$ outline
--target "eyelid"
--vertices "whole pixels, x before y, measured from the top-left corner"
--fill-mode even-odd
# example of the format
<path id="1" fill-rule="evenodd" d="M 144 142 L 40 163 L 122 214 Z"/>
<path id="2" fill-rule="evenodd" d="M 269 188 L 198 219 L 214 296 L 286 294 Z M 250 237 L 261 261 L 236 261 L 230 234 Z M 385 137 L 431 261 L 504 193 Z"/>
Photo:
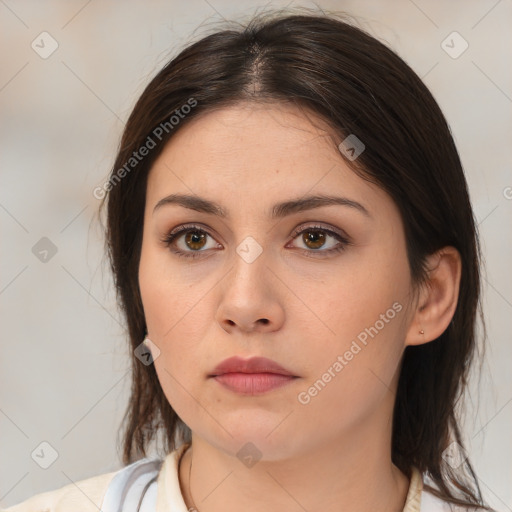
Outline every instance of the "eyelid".
<path id="1" fill-rule="evenodd" d="M 329 233 L 333 233 L 340 237 L 345 243 L 350 244 L 351 242 L 351 237 L 343 230 L 330 225 L 325 225 L 320 222 L 310 221 L 301 223 L 297 228 L 295 228 L 292 232 L 290 236 L 295 237 L 299 234 L 306 229 L 315 230 L 313 229 L 323 230 Z"/>
<path id="2" fill-rule="evenodd" d="M 165 235 L 166 237 L 170 237 L 183 231 L 196 229 L 205 232 L 211 236 L 208 228 L 200 223 L 185 223 L 187 224 L 182 224 L 178 226 Z"/>
<path id="3" fill-rule="evenodd" d="M 305 221 L 295 228 L 294 229 L 289 236 L 295 237 L 306 229 L 321 229 L 326 231 L 335 233 L 349 243 L 352 239 L 345 231 L 339 228 L 321 223 L 313 221 Z M 208 228 L 200 223 L 191 223 L 189 224 L 183 224 L 178 226 L 165 235 L 164 238 L 167 239 L 186 230 L 191 230 L 195 229 L 203 231 L 213 238 Z"/>
<path id="4" fill-rule="evenodd" d="M 215 237 L 210 233 L 210 229 L 200 223 L 186 223 L 178 226 L 169 232 L 163 235 L 161 240 L 165 245 L 169 246 L 179 237 L 183 234 L 192 231 L 198 231 L 203 232 L 211 238 L 215 240 Z M 204 251 L 194 251 L 197 252 L 206 252 Z"/>
<path id="5" fill-rule="evenodd" d="M 312 258 L 314 254 L 324 255 L 327 257 L 345 249 L 345 247 L 352 244 L 351 238 L 345 231 L 335 227 L 321 223 L 312 221 L 306 221 L 297 226 L 289 236 L 292 237 L 292 241 L 300 234 L 304 232 L 308 229 L 312 231 L 316 230 L 323 231 L 333 238 L 337 239 L 339 243 L 336 247 L 325 250 L 311 250 L 300 248 L 296 248 Z M 210 229 L 200 223 L 189 223 L 180 225 L 175 228 L 165 235 L 161 240 L 163 244 L 178 256 L 186 258 L 193 258 L 202 257 L 202 253 L 206 253 L 210 250 L 186 251 L 179 249 L 170 249 L 178 238 L 184 233 L 195 230 L 203 233 L 215 240 L 215 237 L 210 233 Z"/>

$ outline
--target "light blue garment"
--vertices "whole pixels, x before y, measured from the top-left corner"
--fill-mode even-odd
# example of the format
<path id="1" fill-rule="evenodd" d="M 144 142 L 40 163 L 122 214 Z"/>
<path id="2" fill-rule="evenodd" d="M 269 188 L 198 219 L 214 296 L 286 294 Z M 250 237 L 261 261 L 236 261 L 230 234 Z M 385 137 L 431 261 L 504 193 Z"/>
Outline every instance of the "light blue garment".
<path id="1" fill-rule="evenodd" d="M 110 483 L 104 496 L 100 510 L 103 512 L 155 512 L 156 508 L 157 488 L 157 479 L 163 460 L 144 458 L 121 469 L 113 478 Z"/>

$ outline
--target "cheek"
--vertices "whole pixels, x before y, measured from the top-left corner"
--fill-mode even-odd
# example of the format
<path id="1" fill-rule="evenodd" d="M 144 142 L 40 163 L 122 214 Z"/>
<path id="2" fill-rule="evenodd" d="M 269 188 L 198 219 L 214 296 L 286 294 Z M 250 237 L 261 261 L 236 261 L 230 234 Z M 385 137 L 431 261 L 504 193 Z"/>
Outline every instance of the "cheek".
<path id="1" fill-rule="evenodd" d="M 321 288 L 307 290 L 308 301 L 316 315 L 312 322 L 305 323 L 306 334 L 303 338 L 304 343 L 309 342 L 303 349 L 308 352 L 307 362 L 308 368 L 304 390 L 313 385 L 312 394 L 318 393 L 318 399 L 310 396 L 319 407 L 334 403 L 340 404 L 361 412 L 373 402 L 382 398 L 391 386 L 403 352 L 405 335 L 406 298 L 409 292 L 408 263 L 402 258 L 385 258 L 381 255 L 358 265 L 348 265 L 323 283 Z M 332 414 L 346 414 L 337 409 Z"/>
<path id="2" fill-rule="evenodd" d="M 391 304 L 386 308 L 375 310 L 384 314 L 385 321 L 360 310 L 356 322 L 344 314 L 345 324 L 341 321 L 336 325 L 337 337 L 335 341 L 326 342 L 319 340 L 315 350 L 308 349 L 308 362 L 309 370 L 297 397 L 297 407 L 305 422 L 313 422 L 318 430 L 334 435 L 341 430 L 349 429 L 385 405 L 391 405 L 394 400 L 393 394 L 403 349 L 401 341 L 402 337 L 401 316 L 404 312 L 395 302 L 395 309 Z M 360 318 L 365 315 L 373 320 L 366 322 Z"/>
<path id="3" fill-rule="evenodd" d="M 149 332 L 154 341 L 164 343 L 171 339 L 181 339 L 183 333 L 179 334 L 185 324 L 189 330 L 197 325 L 191 318 L 201 314 L 202 305 L 200 300 L 208 291 L 205 283 L 197 282 L 193 285 L 186 277 L 184 271 L 174 264 L 167 253 L 159 248 L 147 247 L 143 245 L 139 267 L 139 284 L 144 312 Z M 193 334 L 187 331 L 189 337 Z"/>
<path id="4" fill-rule="evenodd" d="M 198 340 L 204 339 L 205 335 L 208 301 L 205 297 L 207 289 L 202 289 L 200 284 L 190 284 L 169 260 L 164 252 L 143 247 L 139 268 L 139 284 L 146 322 L 150 338 L 160 350 L 158 357 L 154 359 L 155 368 L 165 394 L 172 405 L 190 402 L 190 396 L 184 390 L 183 385 L 192 392 L 191 388 L 198 379 L 198 370 L 201 366 L 201 345 Z"/>
<path id="5" fill-rule="evenodd" d="M 302 296 L 307 297 L 305 303 L 309 308 L 308 317 L 310 321 L 310 338 L 321 336 L 326 345 L 333 344 L 340 349 L 344 343 L 378 323 L 379 331 L 390 333 L 390 324 L 396 324 L 396 318 L 401 318 L 405 309 L 404 302 L 409 290 L 409 285 L 406 268 L 402 273 L 400 264 L 388 266 L 371 261 L 366 264 L 352 265 L 331 274 L 328 278 L 304 287 L 300 292 Z M 398 310 L 402 309 L 402 315 Z"/>

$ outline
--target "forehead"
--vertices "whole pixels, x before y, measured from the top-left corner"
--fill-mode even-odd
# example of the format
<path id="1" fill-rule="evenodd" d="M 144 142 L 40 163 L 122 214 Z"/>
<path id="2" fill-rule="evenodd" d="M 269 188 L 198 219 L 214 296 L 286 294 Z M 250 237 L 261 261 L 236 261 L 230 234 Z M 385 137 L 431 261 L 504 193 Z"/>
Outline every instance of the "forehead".
<path id="1" fill-rule="evenodd" d="M 200 195 L 224 204 L 238 202 L 248 208 L 263 204 L 266 198 L 298 197 L 311 193 L 330 194 L 335 191 L 351 196 L 354 200 L 365 203 L 388 205 L 392 201 L 383 190 L 358 176 L 347 164 L 337 149 L 335 138 L 327 123 L 313 114 L 303 112 L 296 107 L 286 104 L 262 104 L 243 103 L 203 114 L 181 127 L 168 143 L 150 171 L 147 194 L 148 204 L 154 204 L 164 195 L 178 191 Z"/>
<path id="2" fill-rule="evenodd" d="M 250 162 L 255 153 L 268 161 L 283 153 L 289 159 L 291 150 L 298 155 L 313 151 L 334 152 L 331 131 L 324 121 L 311 113 L 305 114 L 295 106 L 282 103 L 272 103 L 264 104 L 243 102 L 231 106 L 202 113 L 178 130 L 165 149 L 169 157 L 177 157 L 173 148 L 179 146 L 181 151 L 201 148 L 208 151 L 207 155 L 195 152 L 194 159 L 201 160 L 205 158 L 227 158 L 234 157 Z M 263 153 L 258 153 L 263 149 L 267 150 Z"/>

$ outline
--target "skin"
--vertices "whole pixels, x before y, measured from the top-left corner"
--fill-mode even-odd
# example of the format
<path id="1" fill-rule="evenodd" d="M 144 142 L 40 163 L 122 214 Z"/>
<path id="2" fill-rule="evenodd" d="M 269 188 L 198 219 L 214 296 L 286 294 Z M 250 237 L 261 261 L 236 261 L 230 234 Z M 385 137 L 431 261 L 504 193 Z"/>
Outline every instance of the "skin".
<path id="1" fill-rule="evenodd" d="M 148 178 L 139 281 L 149 336 L 160 352 L 154 363 L 165 397 L 192 432 L 192 446 L 183 456 L 179 477 L 186 505 L 202 512 L 227 511 L 340 511 L 401 511 L 404 506 L 410 480 L 391 462 L 392 411 L 404 347 L 433 340 L 446 329 L 455 311 L 460 277 L 460 256 L 450 246 L 431 256 L 428 284 L 415 289 L 409 271 L 402 219 L 392 199 L 381 189 L 357 176 L 347 165 L 318 118 L 314 124 L 297 108 L 283 104 L 261 105 L 243 103 L 199 117 L 180 128 L 154 164 Z M 299 377 L 285 386 L 259 396 L 243 396 L 226 389 L 208 376 L 218 363 L 235 354 L 245 358 L 255 355 L 273 359 Z M 298 394 L 308 390 L 366 328 L 372 326 L 397 302 L 403 307 L 306 405 L 298 401 Z M 371 216 L 344 205 L 323 206 L 272 221 L 268 214 L 274 204 L 308 194 L 339 195 L 361 203 Z M 194 194 L 219 203 L 231 216 L 224 219 L 177 205 L 166 205 L 153 211 L 157 202 L 171 193 Z M 201 243 L 186 243 L 183 233 L 174 244 L 185 252 L 203 251 L 197 259 L 179 258 L 162 240 L 174 227 L 197 222 L 210 235 Z M 307 244 L 306 234 L 292 235 L 295 227 L 311 227 L 318 223 L 328 229 L 343 230 L 351 240 L 340 253 L 319 253 L 340 244 L 327 233 L 324 244 Z M 249 235 L 256 240 L 263 252 L 249 264 L 236 250 Z M 256 446 L 262 459 L 249 468 L 235 455 L 249 441 Z"/>

